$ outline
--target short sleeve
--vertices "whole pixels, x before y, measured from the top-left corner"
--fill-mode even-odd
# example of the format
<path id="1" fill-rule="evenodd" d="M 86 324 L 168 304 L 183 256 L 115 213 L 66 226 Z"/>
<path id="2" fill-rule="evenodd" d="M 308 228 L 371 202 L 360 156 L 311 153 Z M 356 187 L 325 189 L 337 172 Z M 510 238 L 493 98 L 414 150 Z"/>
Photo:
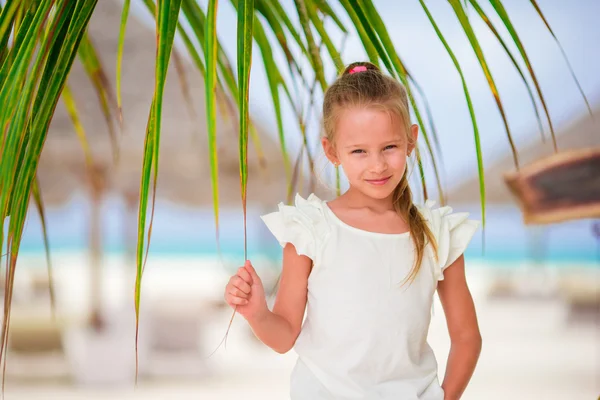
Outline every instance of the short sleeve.
<path id="1" fill-rule="evenodd" d="M 437 263 L 434 259 L 434 275 L 437 280 L 444 280 L 443 272 L 448 267 L 463 254 L 480 224 L 477 220 L 469 219 L 469 213 L 465 212 L 453 212 L 451 208 L 447 206 L 437 208 L 433 208 L 434 201 L 428 201 L 425 206 L 421 210 L 423 216 L 428 222 L 437 243 Z"/>
<path id="2" fill-rule="evenodd" d="M 311 195 L 308 199 L 304 199 L 300 196 L 296 194 L 295 205 L 291 206 L 280 203 L 278 211 L 261 216 L 263 221 L 282 247 L 289 243 L 293 244 L 296 250 L 299 255 L 304 255 L 315 261 L 319 252 L 320 242 L 326 232 L 326 228 L 322 210 L 322 203 L 315 195 Z"/>

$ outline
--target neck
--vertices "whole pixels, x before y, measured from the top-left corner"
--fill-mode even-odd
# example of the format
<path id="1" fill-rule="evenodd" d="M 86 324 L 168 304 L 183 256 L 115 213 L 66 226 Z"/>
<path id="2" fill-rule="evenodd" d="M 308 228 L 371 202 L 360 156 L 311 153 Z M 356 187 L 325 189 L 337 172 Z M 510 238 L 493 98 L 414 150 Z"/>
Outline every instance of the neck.
<path id="1" fill-rule="evenodd" d="M 352 207 L 367 207 L 381 211 L 389 210 L 393 210 L 393 192 L 388 197 L 381 199 L 377 199 L 364 194 L 358 190 L 354 189 L 351 186 L 343 195 L 346 199 L 348 205 Z"/>

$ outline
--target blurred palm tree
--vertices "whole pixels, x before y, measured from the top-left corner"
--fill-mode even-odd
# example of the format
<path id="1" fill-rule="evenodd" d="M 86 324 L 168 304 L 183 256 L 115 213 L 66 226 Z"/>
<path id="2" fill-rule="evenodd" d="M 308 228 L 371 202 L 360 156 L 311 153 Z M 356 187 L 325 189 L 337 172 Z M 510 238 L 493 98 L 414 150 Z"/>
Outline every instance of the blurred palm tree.
<path id="1" fill-rule="evenodd" d="M 205 11 L 195 0 L 141 0 L 154 16 L 156 23 L 156 53 L 154 91 L 148 115 L 140 180 L 136 261 L 137 267 L 135 306 L 138 316 L 142 275 L 151 228 L 158 173 L 165 84 L 176 34 L 180 37 L 192 61 L 205 80 L 206 114 L 213 205 L 218 235 L 219 200 L 217 136 L 217 110 L 230 114 L 237 121 L 241 199 L 245 216 L 248 170 L 248 141 L 257 138 L 248 113 L 249 85 L 253 45 L 259 50 L 273 102 L 285 172 L 291 188 L 298 175 L 300 157 L 292 161 L 287 149 L 282 117 L 282 96 L 293 108 L 304 139 L 300 154 L 306 154 L 312 169 L 313 161 L 306 130 L 314 97 L 326 89 L 329 81 L 324 74 L 324 62 L 334 63 L 337 71 L 343 70 L 342 44 L 333 42 L 323 23 L 329 19 L 342 34 L 357 33 L 369 60 L 404 83 L 408 90 L 413 112 L 421 129 L 423 142 L 417 153 L 423 196 L 428 197 L 421 160 L 426 155 L 432 160 L 438 191 L 443 200 L 438 163 L 440 153 L 436 132 L 426 98 L 397 51 L 372 0 L 296 0 L 285 9 L 279 0 L 230 0 L 237 11 L 237 62 L 229 60 L 219 41 L 216 29 L 218 0 L 209 0 Z M 111 86 L 87 32 L 88 24 L 96 9 L 99 0 L 5 0 L 0 3 L 0 127 L 2 131 L 0 150 L 0 217 L 5 228 L 0 234 L 0 247 L 7 252 L 7 272 L 4 315 L 0 359 L 6 344 L 13 282 L 21 237 L 31 194 L 43 216 L 43 203 L 36 179 L 37 168 L 56 106 L 61 97 L 72 114 L 87 160 L 90 176 L 94 176 L 93 162 L 86 137 L 78 126 L 77 107 L 66 81 L 77 57 L 95 87 L 109 130 L 116 162 L 119 157 L 118 137 L 115 120 L 122 127 L 126 119 L 121 106 L 121 62 L 131 0 L 123 0 L 119 45 L 117 49 L 116 91 Z M 541 129 L 545 120 L 554 139 L 554 131 L 542 92 L 524 46 L 501 0 L 447 0 L 480 63 L 503 120 L 515 167 L 519 167 L 518 152 L 513 142 L 502 100 L 481 46 L 466 12 L 467 6 L 485 22 L 504 49 L 522 78 L 531 99 Z M 460 64 L 423 0 L 415 0 L 419 3 L 452 61 L 461 80 L 472 123 L 477 155 L 481 205 L 485 222 L 485 188 L 479 130 L 470 94 Z M 510 51 L 485 9 L 501 21 L 517 51 Z M 552 36 L 556 38 L 536 1 L 530 1 Z M 275 53 L 283 54 L 287 61 L 284 72 L 276 61 Z M 340 12 L 351 21 L 350 26 L 343 25 Z M 581 169 L 570 169 L 574 175 L 588 164 L 576 164 Z M 518 59 L 527 67 L 523 70 Z M 310 101 L 303 101 L 307 93 Z"/>

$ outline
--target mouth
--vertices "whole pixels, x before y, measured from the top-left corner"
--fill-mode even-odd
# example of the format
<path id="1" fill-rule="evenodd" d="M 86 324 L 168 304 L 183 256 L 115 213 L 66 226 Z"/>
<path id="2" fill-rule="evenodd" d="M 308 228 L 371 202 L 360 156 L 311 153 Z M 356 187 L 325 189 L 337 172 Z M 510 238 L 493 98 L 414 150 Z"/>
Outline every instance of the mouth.
<path id="1" fill-rule="evenodd" d="M 391 178 L 391 176 L 387 177 L 379 179 L 366 179 L 365 181 L 372 185 L 381 186 L 386 184 Z"/>

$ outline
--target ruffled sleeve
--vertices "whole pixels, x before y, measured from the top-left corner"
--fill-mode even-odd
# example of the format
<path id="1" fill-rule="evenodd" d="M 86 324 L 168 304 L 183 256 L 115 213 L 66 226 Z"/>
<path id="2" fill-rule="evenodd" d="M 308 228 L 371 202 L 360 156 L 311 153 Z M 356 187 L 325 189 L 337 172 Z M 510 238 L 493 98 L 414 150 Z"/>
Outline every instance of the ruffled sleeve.
<path id="1" fill-rule="evenodd" d="M 448 206 L 433 208 L 434 201 L 428 200 L 424 206 L 419 208 L 423 216 L 428 223 L 437 242 L 438 260 L 432 259 L 433 273 L 436 280 L 444 280 L 443 271 L 455 261 L 459 256 L 463 254 L 474 234 L 479 226 L 479 221 L 469 219 L 469 213 L 465 212 L 452 213 L 452 208 Z"/>
<path id="2" fill-rule="evenodd" d="M 300 195 L 296 195 L 294 206 L 288 206 L 281 203 L 278 206 L 279 210 L 260 217 L 283 248 L 288 243 L 293 244 L 296 250 L 299 255 L 304 255 L 315 261 L 318 256 L 321 243 L 328 231 L 327 225 L 323 215 L 323 208 L 322 201 L 312 194 L 306 199 L 302 198 Z"/>

